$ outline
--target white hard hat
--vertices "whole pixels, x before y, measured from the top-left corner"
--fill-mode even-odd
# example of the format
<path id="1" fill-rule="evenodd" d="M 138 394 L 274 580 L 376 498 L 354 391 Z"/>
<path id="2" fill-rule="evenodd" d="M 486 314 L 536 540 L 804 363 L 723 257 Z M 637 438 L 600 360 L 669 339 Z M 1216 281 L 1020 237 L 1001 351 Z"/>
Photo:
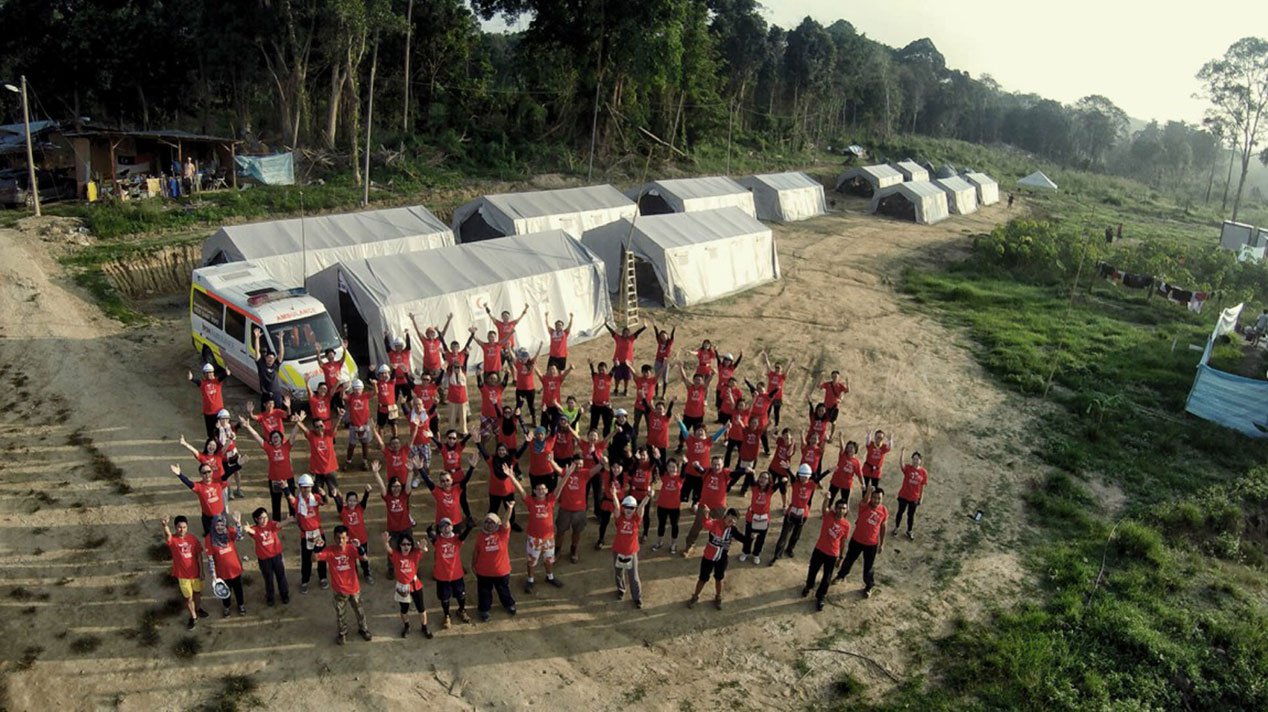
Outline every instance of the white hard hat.
<path id="1" fill-rule="evenodd" d="M 314 484 L 314 479 L 308 474 L 302 474 L 298 479 L 298 485 L 301 487 L 312 487 Z"/>
<path id="2" fill-rule="evenodd" d="M 809 464 L 802 463 L 799 467 L 796 474 L 800 477 L 808 477 L 812 474 L 812 470 Z"/>
<path id="3" fill-rule="evenodd" d="M 623 408 L 618 408 L 615 412 L 615 416 L 628 416 L 628 412 Z"/>
<path id="4" fill-rule="evenodd" d="M 226 409 L 221 408 L 217 413 L 217 419 L 229 419 L 231 416 L 230 412 Z"/>
<path id="5" fill-rule="evenodd" d="M 405 344 L 404 340 L 398 337 L 395 337 L 392 342 L 393 346 L 397 348 L 404 348 Z"/>
<path id="6" fill-rule="evenodd" d="M 202 372 L 214 372 L 215 368 L 211 363 L 204 363 L 202 367 Z"/>
<path id="7" fill-rule="evenodd" d="M 632 496 L 627 495 L 621 502 L 621 507 L 627 507 L 632 508 L 637 506 L 637 500 Z"/>
<path id="8" fill-rule="evenodd" d="M 376 370 L 381 373 L 390 372 L 390 368 L 388 364 L 380 364 Z"/>
<path id="9" fill-rule="evenodd" d="M 352 390 L 363 390 L 364 386 L 363 382 L 359 379 L 354 379 L 350 386 Z"/>
<path id="10" fill-rule="evenodd" d="M 727 353 L 723 355 L 724 360 L 734 360 L 734 358 L 732 354 L 731 353 Z"/>

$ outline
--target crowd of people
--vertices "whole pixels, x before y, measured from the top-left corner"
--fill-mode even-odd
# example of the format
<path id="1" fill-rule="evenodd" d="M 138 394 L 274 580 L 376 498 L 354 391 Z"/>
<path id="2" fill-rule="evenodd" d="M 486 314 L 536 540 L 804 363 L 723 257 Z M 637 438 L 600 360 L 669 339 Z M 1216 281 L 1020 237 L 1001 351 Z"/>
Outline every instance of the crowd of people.
<path id="1" fill-rule="evenodd" d="M 338 645 L 347 641 L 350 608 L 362 639 L 372 639 L 361 600 L 362 583 L 375 583 L 371 555 L 379 559 L 407 637 L 413 610 L 422 636 L 432 638 L 424 592 L 429 579 L 443 617 L 439 628 L 471 622 L 465 582 L 474 575 L 476 618 L 489 621 L 496 601 L 510 617 L 520 610 L 512 585 L 512 533 L 523 533 L 523 591 L 531 596 L 539 583 L 563 589 L 561 558 L 575 565 L 583 556 L 585 532 L 595 520 L 594 552 L 608 548 L 616 598 L 642 609 L 645 589 L 638 565 L 656 524 L 650 552 L 699 559 L 698 580 L 685 605 L 694 607 L 712 579 L 714 607 L 721 609 L 732 544 L 740 542 L 739 562 L 770 566 L 799 557 L 801 531 L 819 509 L 819 533 L 806 558 L 806 581 L 800 593 L 822 611 L 832 586 L 845 581 L 861 557 L 862 596 L 874 592 L 876 563 L 890 526 L 910 538 L 928 479 L 920 453 L 901 450 L 897 515 L 891 523 L 881 479 L 894 440 L 880 429 L 867 433 L 862 446 L 836 429 L 850 380 L 834 370 L 805 403 L 807 423 L 795 431 L 784 423 L 785 384 L 795 365 L 759 352 L 760 366 L 744 376 L 745 355 L 722 352 L 706 338 L 684 362 L 675 361 L 676 331 L 650 326 L 656 349 L 651 363 L 636 364 L 636 344 L 647 330 L 606 327 L 615 347 L 611 363 L 589 361 L 589 388 L 576 388 L 568 349 L 572 323 L 547 318 L 549 346 L 545 368 L 514 340 L 518 318 L 503 310 L 483 339 L 473 327 L 465 344 L 446 340 L 451 321 L 400 335 L 384 334 L 387 362 L 369 370 L 368 383 L 347 372 L 333 350 L 317 356 L 324 377 L 299 405 L 276 384 L 277 356 L 256 345 L 262 395 L 235 416 L 225 405 L 223 369 L 211 362 L 188 378 L 199 390 L 207 437 L 199 448 L 180 438 L 198 464 L 194 480 L 176 463 L 170 470 L 199 500 L 201 538 L 183 515 L 162 526 L 191 630 L 208 613 L 201 604 L 205 579 L 222 605 L 222 616 L 245 615 L 243 539 L 251 539 L 268 607 L 291 600 L 283 540 L 299 545 L 299 593 L 307 595 L 316 563 L 318 587 L 333 591 Z M 468 352 L 478 346 L 478 421 L 468 411 Z M 271 507 L 258 506 L 243 520 L 244 474 L 248 490 L 267 486 Z M 488 505 L 482 517 L 472 515 L 471 494 L 483 481 Z M 382 502 L 383 529 L 372 537 L 366 516 L 379 507 Z M 354 470 L 371 473 L 361 490 L 347 482 Z M 291 451 L 301 436 L 307 446 L 306 461 Z M 245 468 L 257 446 L 263 455 L 260 467 Z M 340 462 L 339 437 L 347 442 Z"/>

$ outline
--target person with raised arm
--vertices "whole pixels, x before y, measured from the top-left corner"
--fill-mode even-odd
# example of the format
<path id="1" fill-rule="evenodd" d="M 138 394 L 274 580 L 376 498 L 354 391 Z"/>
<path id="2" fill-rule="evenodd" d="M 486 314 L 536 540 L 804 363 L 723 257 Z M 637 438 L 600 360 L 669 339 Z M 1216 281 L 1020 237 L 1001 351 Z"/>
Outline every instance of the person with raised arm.
<path id="1" fill-rule="evenodd" d="M 699 505 L 696 510 L 694 522 L 687 535 L 684 546 L 683 557 L 688 559 L 694 552 L 694 546 L 697 538 L 708 518 L 716 519 L 721 517 L 726 507 L 727 490 L 730 480 L 731 472 L 724 468 L 722 456 L 713 455 L 709 469 L 701 473 L 702 489 Z"/>
<path id="2" fill-rule="evenodd" d="M 876 557 L 882 552 L 885 541 L 886 525 L 888 518 L 888 511 L 883 503 L 884 490 L 880 487 L 872 486 L 865 489 L 856 516 L 853 536 L 850 540 L 842 563 L 833 583 L 841 582 L 845 580 L 858 557 L 862 555 L 864 588 L 861 593 L 865 597 L 871 597 L 875 582 L 873 568 Z"/>
<path id="3" fill-rule="evenodd" d="M 652 395 L 642 399 L 650 401 L 657 397 L 664 397 L 667 391 L 668 383 L 668 376 L 672 355 L 672 350 L 676 332 L 676 326 L 667 332 L 657 327 L 654 321 L 649 320 L 654 332 L 657 343 L 652 374 L 654 384 Z M 646 375 L 646 367 L 643 371 Z"/>
<path id="4" fill-rule="evenodd" d="M 836 499 L 838 495 L 848 503 L 855 481 L 862 483 L 862 466 L 857 456 L 858 444 L 854 441 L 846 441 L 843 433 L 839 437 L 840 452 L 830 480 L 828 503 L 832 504 Z"/>
<path id="5" fill-rule="evenodd" d="M 681 511 L 684 478 L 679 461 L 671 458 L 666 463 L 660 479 L 661 484 L 656 502 L 658 541 L 651 547 L 652 551 L 659 551 L 664 545 L 666 529 L 666 524 L 670 524 L 670 542 L 669 555 L 675 555 L 678 551 L 679 523 Z"/>
<path id="6" fill-rule="evenodd" d="M 482 368 L 481 373 L 486 379 L 492 375 L 500 375 L 503 369 L 505 349 L 495 329 L 487 332 L 486 339 L 481 339 L 477 336 L 478 328 L 472 325 L 469 329 L 471 340 L 480 347 L 482 358 Z"/>
<path id="7" fill-rule="evenodd" d="M 367 484 L 360 495 L 355 491 L 351 491 L 344 495 L 336 488 L 332 487 L 329 493 L 334 503 L 341 522 L 348 529 L 350 539 L 355 542 L 358 550 L 362 557 L 360 561 L 362 573 L 368 584 L 373 585 L 374 581 L 370 568 L 368 556 L 369 535 L 365 519 L 365 514 L 369 496 L 372 490 L 371 486 Z M 392 572 L 389 563 L 388 574 L 389 578 Z M 371 461 L 377 469 L 378 461 Z"/>
<path id="8" fill-rule="evenodd" d="M 699 348 L 691 353 L 696 357 L 697 361 L 696 369 L 694 375 L 703 376 L 712 376 L 715 371 L 715 366 L 718 354 L 717 350 L 709 339 L 704 339 Z"/>
<path id="9" fill-rule="evenodd" d="M 164 538 L 163 542 L 167 547 L 172 558 L 171 575 L 176 581 L 189 617 L 186 628 L 191 631 L 195 626 L 198 618 L 204 618 L 209 615 L 201 606 L 201 593 L 203 588 L 201 559 L 202 547 L 198 539 L 188 532 L 188 519 L 182 515 L 173 520 L 174 534 L 165 517 L 162 521 Z"/>
<path id="10" fill-rule="evenodd" d="M 612 372 L 616 387 L 622 396 L 627 396 L 630 382 L 633 377 L 634 349 L 636 339 L 646 330 L 645 326 L 633 331 L 626 325 L 619 333 L 605 321 L 604 326 L 614 340 L 614 350 Z"/>
<path id="11" fill-rule="evenodd" d="M 655 484 L 647 496 L 640 500 L 631 495 L 626 495 L 620 499 L 620 510 L 614 517 L 615 538 L 612 548 L 617 601 L 623 600 L 628 587 L 634 606 L 639 609 L 643 608 L 642 588 L 638 565 L 639 539 L 640 523 L 655 491 Z M 618 492 L 614 482 L 608 491 L 613 501 L 617 500 Z"/>
<path id="12" fill-rule="evenodd" d="M 726 428 L 720 428 L 711 437 L 702 423 L 696 425 L 689 433 L 684 418 L 678 419 L 680 438 L 685 438 L 686 444 L 684 470 L 683 502 L 690 501 L 692 505 L 692 512 L 696 511 L 703 490 L 701 474 L 709 468 L 711 447 L 725 434 Z"/>
<path id="13" fill-rule="evenodd" d="M 271 607 L 275 605 L 275 585 L 282 604 L 287 605 L 290 599 L 288 582 L 285 571 L 280 525 L 278 521 L 270 519 L 266 509 L 260 506 L 252 514 L 253 524 L 240 524 L 243 531 L 253 539 L 257 562 L 265 587 L 265 604 Z"/>
<path id="14" fill-rule="evenodd" d="M 775 486 L 781 497 L 781 509 L 787 509 L 787 489 L 789 481 L 793 479 L 792 461 L 797 452 L 798 444 L 789 428 L 783 428 L 778 434 L 775 444 L 775 451 L 766 469 L 772 473 L 775 482 Z"/>
<path id="15" fill-rule="evenodd" d="M 243 568 L 236 547 L 236 541 L 240 538 L 241 524 L 238 515 L 234 514 L 235 527 L 230 527 L 224 513 L 214 517 L 212 531 L 205 536 L 204 547 L 210 569 L 215 577 L 219 577 L 229 588 L 233 597 L 237 602 L 238 615 L 246 615 L 245 598 L 243 586 Z M 226 597 L 222 602 L 223 606 L 222 615 L 227 618 L 231 612 L 230 598 Z"/>
<path id="16" fill-rule="evenodd" d="M 414 314 L 410 312 L 409 317 L 416 333 L 421 335 L 420 339 L 423 349 L 423 372 L 431 374 L 433 380 L 439 380 L 444 366 L 444 339 L 453 318 L 452 313 L 448 314 L 444 325 L 439 329 L 429 325 L 426 329 L 420 328 Z"/>
<path id="17" fill-rule="evenodd" d="M 781 557 L 795 558 L 794 550 L 804 525 L 808 518 L 813 495 L 825 473 L 817 473 L 807 464 L 801 464 L 797 470 L 796 479 L 790 486 L 789 505 L 785 512 L 779 537 L 769 565 L 773 566 Z"/>
<path id="18" fill-rule="evenodd" d="M 635 439 L 639 436 L 641 422 L 650 415 L 650 404 L 655 401 L 658 388 L 659 381 L 651 366 L 644 364 L 641 368 L 640 375 L 634 376 L 634 382 L 636 393 L 634 400 L 634 412 L 633 427 Z"/>
<path id="19" fill-rule="evenodd" d="M 613 381 L 613 374 L 608 372 L 607 364 L 603 362 L 598 362 L 597 369 L 593 360 L 588 360 L 588 364 L 592 383 L 592 392 L 589 406 L 590 422 L 589 429 L 594 430 L 601 421 L 603 425 L 602 433 L 605 438 L 610 434 L 614 413 L 611 401 Z"/>
<path id="20" fill-rule="evenodd" d="M 483 623 L 489 620 L 495 590 L 501 604 L 508 614 L 514 616 L 517 612 L 516 602 L 509 586 L 511 568 L 509 555 L 510 520 L 514 507 L 514 500 L 507 504 L 505 519 L 495 512 L 487 513 L 476 536 L 471 566 L 476 575 L 477 582 L 478 616 Z"/>
<path id="21" fill-rule="evenodd" d="M 323 353 L 318 345 L 314 345 L 314 352 L 323 377 L 322 383 L 327 389 L 325 393 L 321 393 L 320 383 L 317 391 L 321 396 L 332 398 L 332 404 L 341 407 L 343 403 L 340 394 L 346 380 L 343 373 L 345 363 L 343 358 L 337 357 L 335 349 L 327 348 Z M 312 412 L 313 419 L 328 419 L 329 415 L 324 418 L 320 418 L 317 413 Z M 342 347 L 346 354 L 347 348 L 347 342 L 343 340 Z M 310 413 L 312 398 L 310 392 Z"/>
<path id="22" fill-rule="evenodd" d="M 470 515 L 463 507 L 466 497 L 466 490 L 480 459 L 473 453 L 468 455 L 466 461 L 467 469 L 461 480 L 456 480 L 451 472 L 442 471 L 434 482 L 430 477 L 421 459 L 416 457 L 412 463 L 422 483 L 430 492 L 434 501 L 435 516 L 434 523 L 438 524 L 441 519 L 448 519 L 452 522 L 462 522 L 470 519 Z"/>
<path id="23" fill-rule="evenodd" d="M 809 561 L 806 582 L 800 594 L 804 599 L 812 590 L 816 591 L 816 611 L 822 611 L 832 578 L 832 572 L 840 558 L 841 542 L 850 532 L 847 504 L 845 500 L 838 500 L 832 505 L 825 499 L 822 506 L 822 516 L 819 536 Z"/>
<path id="24" fill-rule="evenodd" d="M 766 537 L 770 527 L 773 496 L 776 490 L 774 481 L 770 472 L 761 472 L 757 477 L 751 489 L 750 502 L 745 514 L 745 535 L 749 538 L 743 542 L 743 548 L 739 560 L 744 563 L 751 554 L 754 565 L 760 565 Z"/>
<path id="25" fill-rule="evenodd" d="M 350 470 L 357 445 L 361 446 L 363 468 L 367 466 L 369 458 L 368 451 L 369 445 L 372 441 L 372 426 L 370 418 L 372 394 L 366 390 L 364 383 L 359 379 L 354 379 L 350 384 L 349 392 L 344 397 L 346 412 L 342 416 L 347 425 L 348 442 L 345 463 L 345 468 Z M 333 432 L 333 428 L 326 427 L 326 430 Z M 314 420 L 314 424 L 322 421 Z"/>
<path id="26" fill-rule="evenodd" d="M 338 486 L 338 465 L 335 442 L 335 434 L 332 428 L 327 428 L 325 421 L 315 421 L 311 430 L 304 424 L 305 416 L 302 412 L 295 419 L 296 425 L 304 435 L 309 445 L 309 463 L 308 472 L 313 476 L 316 484 L 326 488 Z M 363 456 L 366 451 L 363 445 Z M 367 432 L 367 442 L 369 437 Z"/>
<path id="27" fill-rule="evenodd" d="M 702 553 L 700 568 L 695 590 L 687 604 L 688 609 L 693 607 L 711 576 L 715 582 L 715 590 L 714 607 L 718 610 L 723 609 L 723 597 L 724 581 L 729 559 L 729 547 L 734 540 L 740 540 L 747 546 L 750 540 L 749 536 L 737 528 L 738 512 L 735 508 L 728 508 L 722 517 L 706 519 L 707 542 Z"/>
<path id="28" fill-rule="evenodd" d="M 192 371 L 187 372 L 188 379 L 200 392 L 202 411 L 207 438 L 212 437 L 214 433 L 218 414 L 224 408 L 223 397 L 223 383 L 228 377 L 227 372 L 212 363 L 204 363 L 201 369 L 201 378 L 195 378 Z"/>
<path id="29" fill-rule="evenodd" d="M 840 371 L 833 370 L 828 381 L 821 383 L 818 388 L 824 391 L 824 399 L 823 403 L 826 408 L 828 420 L 835 425 L 839 414 L 839 407 L 842 397 L 850 392 L 848 376 L 843 381 Z"/>
<path id="30" fill-rule="evenodd" d="M 561 414 L 563 405 L 562 384 L 573 369 L 572 365 L 560 369 L 552 359 L 545 373 L 535 370 L 536 377 L 542 382 L 542 414 L 541 425 L 549 428 L 553 428 Z"/>
<path id="31" fill-rule="evenodd" d="M 530 306 L 526 303 L 523 310 L 519 316 L 512 320 L 510 311 L 502 311 L 499 318 L 495 318 L 487 303 L 484 307 L 486 313 L 495 326 L 497 341 L 501 344 L 502 350 L 512 351 L 516 348 L 515 329 L 518 324 L 527 314 Z"/>
<path id="32" fill-rule="evenodd" d="M 218 480 L 214 477 L 212 465 L 205 462 L 199 464 L 198 469 L 200 479 L 197 483 L 190 480 L 182 473 L 180 465 L 176 464 L 170 465 L 170 469 L 186 487 L 193 491 L 199 501 L 202 523 L 204 534 L 210 533 L 214 518 L 225 511 L 225 492 L 228 488 L 227 480 L 228 475 L 222 474 Z"/>
<path id="33" fill-rule="evenodd" d="M 884 431 L 879 428 L 869 433 L 865 442 L 866 454 L 862 467 L 862 478 L 865 485 L 869 487 L 879 487 L 885 457 L 890 451 L 893 445 L 892 438 L 887 436 Z"/>
<path id="34" fill-rule="evenodd" d="M 389 560 L 394 582 L 394 600 L 399 604 L 402 627 L 400 638 L 407 638 L 411 626 L 408 617 L 411 601 L 418 614 L 421 632 L 425 638 L 432 639 L 433 635 L 428 626 L 427 612 L 424 601 L 423 584 L 418 575 L 421 558 L 428 550 L 426 543 L 416 543 L 411 533 L 401 536 L 394 543 L 390 532 L 383 532 L 382 537 L 385 548 L 389 551 Z"/>
<path id="35" fill-rule="evenodd" d="M 407 327 L 403 333 L 403 337 L 393 337 L 389 330 L 385 329 L 383 336 L 385 350 L 390 368 L 391 380 L 394 385 L 395 397 L 394 403 L 402 403 L 408 399 L 412 388 L 412 348 L 410 331 Z"/>
<path id="36" fill-rule="evenodd" d="M 703 425 L 707 403 L 707 388 L 713 373 L 702 374 L 698 372 L 689 379 L 684 368 L 680 364 L 679 369 L 680 377 L 687 391 L 682 420 L 686 432 L 691 432 L 699 425 Z M 680 438 L 678 450 L 682 451 L 685 438 Z"/>
<path id="37" fill-rule="evenodd" d="M 488 453 L 482 443 L 477 442 L 477 447 L 489 470 L 488 495 L 489 499 L 488 512 L 496 514 L 506 507 L 508 508 L 507 522 L 516 533 L 523 530 L 514 520 L 514 512 L 509 507 L 514 501 L 514 487 L 511 481 L 520 479 L 519 459 L 530 444 L 526 442 L 516 451 L 511 451 L 502 444 L 497 445 L 493 454 Z"/>
<path id="38" fill-rule="evenodd" d="M 554 491 L 548 491 L 545 483 L 534 484 L 532 494 L 528 494 L 517 479 L 510 480 L 524 504 L 528 519 L 526 540 L 527 574 L 524 591 L 532 595 L 535 591 L 535 568 L 540 562 L 545 570 L 547 583 L 559 589 L 564 585 L 554 576 L 554 566 L 556 555 L 555 506 L 569 479 L 577 469 L 575 461 L 564 471 Z"/>
<path id="39" fill-rule="evenodd" d="M 412 494 L 410 477 L 407 472 L 403 477 L 398 474 L 390 474 L 386 484 L 381 474 L 378 463 L 374 461 L 372 468 L 374 478 L 379 487 L 381 497 L 384 501 L 386 513 L 386 530 L 392 538 L 393 545 L 406 535 L 412 535 L 415 521 L 411 514 L 410 499 Z M 407 460 L 406 467 L 410 464 Z"/>
<path id="40" fill-rule="evenodd" d="M 299 432 L 298 424 L 293 425 L 288 437 L 280 430 L 269 431 L 267 441 L 253 428 L 247 418 L 240 418 L 240 423 L 264 451 L 267 463 L 267 474 L 273 517 L 274 521 L 281 521 L 281 504 L 288 490 L 293 490 L 295 485 L 291 455 L 294 440 Z"/>
<path id="41" fill-rule="evenodd" d="M 277 339 L 278 350 L 276 354 L 270 349 L 262 348 L 263 329 L 253 326 L 252 330 L 253 342 L 253 350 L 256 355 L 257 376 L 262 406 L 266 395 L 271 395 L 275 401 L 281 401 L 286 394 L 279 380 L 279 373 L 281 366 L 285 359 L 285 339 Z"/>
<path id="42" fill-rule="evenodd" d="M 530 357 L 526 349 L 519 349 L 513 364 L 516 388 L 516 410 L 520 410 L 526 406 L 532 423 L 535 427 L 538 422 L 535 402 L 536 394 L 536 363 L 541 351 L 540 343 L 535 353 Z"/>
<path id="43" fill-rule="evenodd" d="M 549 348 L 548 369 L 553 366 L 556 370 L 562 372 L 567 368 L 568 348 L 568 341 L 573 325 L 573 314 L 569 312 L 569 319 L 566 325 L 559 319 L 551 323 L 548 310 L 543 314 L 549 339 Z"/>
<path id="44" fill-rule="evenodd" d="M 793 369 L 794 361 L 790 359 L 786 367 L 781 361 L 775 361 L 773 365 L 765 351 L 760 354 L 767 369 L 766 378 L 768 393 L 771 403 L 771 412 L 773 423 L 777 428 L 780 424 L 780 418 L 784 395 L 784 391 L 787 375 Z"/>
<path id="45" fill-rule="evenodd" d="M 428 527 L 427 535 L 432 543 L 433 555 L 432 577 L 436 584 L 437 599 L 441 602 L 443 616 L 442 629 L 448 630 L 451 626 L 450 606 L 452 600 L 457 599 L 457 614 L 461 622 L 470 624 L 470 619 L 466 611 L 466 599 L 465 576 L 461 556 L 461 547 L 467 536 L 473 529 L 469 522 L 464 522 L 456 529 L 451 519 L 445 517 L 440 519 L 434 527 Z"/>
<path id="46" fill-rule="evenodd" d="M 263 403 L 261 411 L 257 414 L 254 410 L 255 406 L 254 401 L 245 401 L 245 410 L 249 419 L 259 424 L 260 428 L 260 434 L 267 440 L 272 432 L 284 432 L 287 422 L 291 416 L 291 400 L 288 394 L 281 399 L 282 407 L 277 407 L 274 398 L 270 395 L 262 398 Z M 240 418 L 240 422 L 244 419 Z"/>
<path id="47" fill-rule="evenodd" d="M 909 540 L 914 540 L 913 525 L 916 510 L 923 500 L 923 493 L 928 483 L 928 475 L 926 470 L 922 465 L 923 459 L 921 453 L 917 451 L 912 453 L 910 462 L 902 465 L 903 480 L 898 495 L 899 505 L 894 527 L 893 534 L 897 536 L 905 512 L 907 516 L 907 528 L 906 535 Z M 904 458 L 905 450 L 900 455 L 900 461 Z"/>
<path id="48" fill-rule="evenodd" d="M 728 389 L 736 385 L 735 375 L 743 359 L 743 350 L 737 356 L 727 353 L 719 356 L 715 351 L 714 355 L 717 363 L 716 374 L 717 378 L 715 389 L 715 409 L 722 411 L 724 399 Z"/>
<path id="49" fill-rule="evenodd" d="M 301 594 L 306 594 L 311 577 L 314 554 L 319 553 L 324 545 L 320 515 L 320 508 L 326 501 L 325 495 L 320 487 L 316 487 L 312 476 L 308 474 L 301 474 L 297 481 L 299 486 L 299 490 L 289 496 L 290 507 L 295 514 L 296 523 L 300 531 L 301 567 Z M 318 558 L 318 575 L 321 588 L 325 589 L 329 586 L 327 576 L 328 570 L 325 560 Z"/>
<path id="50" fill-rule="evenodd" d="M 501 414 L 505 389 L 508 381 L 503 379 L 503 374 L 495 372 L 485 375 L 477 375 L 477 383 L 481 402 L 479 432 L 482 439 L 494 434 L 496 424 Z"/>

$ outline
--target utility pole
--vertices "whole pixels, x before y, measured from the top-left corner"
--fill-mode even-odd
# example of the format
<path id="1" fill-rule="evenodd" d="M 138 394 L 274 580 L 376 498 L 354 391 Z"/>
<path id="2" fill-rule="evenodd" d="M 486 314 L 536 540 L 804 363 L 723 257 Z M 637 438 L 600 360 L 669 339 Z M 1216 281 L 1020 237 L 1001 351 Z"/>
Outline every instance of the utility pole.
<path id="1" fill-rule="evenodd" d="M 8 90 L 21 95 L 28 169 L 29 191 L 33 199 L 34 214 L 38 217 L 42 215 L 33 155 L 32 139 L 30 126 L 27 81 L 23 74 L 20 78 L 21 89 L 10 84 L 3 85 Z"/>

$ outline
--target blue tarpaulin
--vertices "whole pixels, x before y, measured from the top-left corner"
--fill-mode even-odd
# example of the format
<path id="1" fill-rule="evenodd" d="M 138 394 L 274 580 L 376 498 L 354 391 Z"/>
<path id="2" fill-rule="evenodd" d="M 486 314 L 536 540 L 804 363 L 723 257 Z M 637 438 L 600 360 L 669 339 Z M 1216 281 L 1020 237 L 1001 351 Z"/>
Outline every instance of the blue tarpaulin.
<path id="1" fill-rule="evenodd" d="M 1221 336 L 1233 332 L 1244 305 L 1240 304 L 1223 311 L 1208 341 L 1197 369 L 1197 374 L 1186 403 L 1186 411 L 1196 416 L 1238 431 L 1252 438 L 1268 438 L 1268 381 L 1244 377 L 1217 370 L 1208 365 L 1215 341 Z"/>
<path id="2" fill-rule="evenodd" d="M 266 156 L 234 156 L 242 175 L 246 175 L 266 185 L 294 185 L 294 168 L 293 153 L 288 152 Z"/>

